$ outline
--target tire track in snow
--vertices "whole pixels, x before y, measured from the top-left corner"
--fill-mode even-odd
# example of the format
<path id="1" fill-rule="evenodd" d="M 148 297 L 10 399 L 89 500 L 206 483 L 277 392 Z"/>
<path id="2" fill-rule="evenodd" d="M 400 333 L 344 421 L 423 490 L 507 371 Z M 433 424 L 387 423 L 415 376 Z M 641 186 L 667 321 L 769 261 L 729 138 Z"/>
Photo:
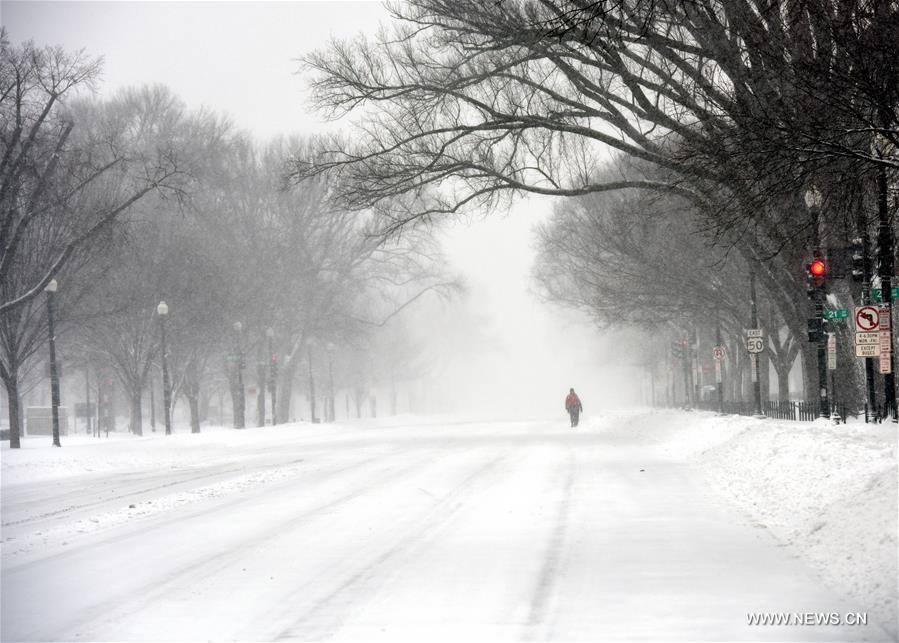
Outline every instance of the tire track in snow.
<path id="1" fill-rule="evenodd" d="M 526 631 L 523 636 L 524 640 L 552 639 L 552 614 L 550 610 L 555 591 L 558 585 L 564 553 L 567 542 L 571 514 L 574 483 L 577 476 L 578 463 L 575 454 L 569 451 L 561 500 L 558 505 L 555 518 L 539 573 L 530 605 Z"/>
<path id="2" fill-rule="evenodd" d="M 271 526 L 270 531 L 262 534 L 256 532 L 230 543 L 227 551 L 217 551 L 205 555 L 173 570 L 164 570 L 165 578 L 155 579 L 129 591 L 129 598 L 113 606 L 103 603 L 96 605 L 83 613 L 81 617 L 62 628 L 61 638 L 84 638 L 84 633 L 93 632 L 97 627 L 87 627 L 96 622 L 102 627 L 144 610 L 152 610 L 156 603 L 181 587 L 190 587 L 195 584 L 186 580 L 194 576 L 201 580 L 230 567 L 238 560 L 253 550 L 265 547 L 269 541 L 281 538 L 284 532 L 310 520 L 314 520 L 335 509 L 371 492 L 373 474 L 377 486 L 385 486 L 410 475 L 410 467 L 402 467 L 388 475 L 365 473 L 359 476 L 358 486 L 334 499 L 323 503 Z M 169 523 L 184 520 L 192 520 L 200 516 L 221 511 L 237 505 L 255 501 L 255 497 L 248 497 L 193 514 L 186 518 L 177 518 L 130 537 L 147 537 L 151 530 L 170 529 Z M 329 479 L 348 471 L 359 472 L 361 466 L 376 461 L 383 462 L 385 457 L 395 456 L 408 457 L 406 452 L 398 451 L 387 456 L 380 454 L 362 461 L 357 461 L 330 473 L 324 479 Z M 435 459 L 422 458 L 417 466 L 412 467 L 411 472 L 434 466 Z M 392 463 L 382 468 L 385 474 L 396 466 Z M 292 480 L 277 486 L 282 487 L 297 482 Z M 93 543 L 85 546 L 95 547 Z"/>
<path id="3" fill-rule="evenodd" d="M 273 637 L 274 641 L 295 640 L 324 640 L 331 637 L 341 627 L 349 612 L 361 602 L 365 602 L 376 590 L 376 586 L 382 584 L 384 578 L 383 569 L 402 554 L 421 547 L 431 540 L 451 523 L 465 506 L 463 500 L 473 492 L 476 486 L 484 477 L 494 474 L 501 464 L 509 460 L 513 452 L 507 451 L 482 465 L 472 472 L 428 510 L 418 522 L 417 528 L 400 539 L 358 571 L 353 573 L 335 588 L 314 603 L 305 614 Z M 285 603 L 291 604 L 294 599 L 308 592 L 305 586 L 287 596 Z M 325 612 L 339 602 L 338 609 L 330 615 Z"/>
<path id="4" fill-rule="evenodd" d="M 18 526 L 50 519 L 75 511 L 100 507 L 118 500 L 173 487 L 220 476 L 227 476 L 228 474 L 245 472 L 247 468 L 234 468 L 185 478 L 154 486 L 128 491 L 96 501 L 68 506 L 61 509 L 2 523 L 2 527 Z M 274 465 L 270 468 L 281 467 L 301 461 L 301 459 Z"/>

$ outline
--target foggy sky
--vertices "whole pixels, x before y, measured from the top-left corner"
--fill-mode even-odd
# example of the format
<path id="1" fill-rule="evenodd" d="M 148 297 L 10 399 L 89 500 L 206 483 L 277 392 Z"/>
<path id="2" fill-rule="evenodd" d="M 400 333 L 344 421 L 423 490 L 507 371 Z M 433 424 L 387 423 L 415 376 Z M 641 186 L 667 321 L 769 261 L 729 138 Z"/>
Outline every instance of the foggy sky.
<path id="1" fill-rule="evenodd" d="M 32 38 L 39 44 L 58 44 L 105 57 L 101 96 L 124 86 L 163 82 L 193 108 L 204 106 L 230 115 L 236 125 L 263 140 L 282 133 L 312 133 L 328 125 L 309 108 L 298 58 L 308 51 L 325 45 L 331 37 L 348 37 L 363 31 L 373 35 L 379 22 L 387 19 L 386 9 L 375 2 L 0 2 L 0 17 L 13 43 Z M 569 315 L 559 315 L 536 301 L 530 291 L 529 274 L 534 255 L 531 227 L 550 212 L 553 200 L 535 198 L 519 201 L 509 213 L 494 213 L 480 221 L 452 224 L 444 234 L 448 258 L 469 286 L 469 306 L 485 320 L 490 347 L 449 367 L 443 394 L 455 401 L 460 410 L 508 417 L 564 415 L 561 401 L 571 385 L 580 391 L 588 414 L 603 405 L 619 406 L 635 400 L 636 388 L 622 377 L 615 363 L 603 362 L 601 336 L 587 324 Z"/>

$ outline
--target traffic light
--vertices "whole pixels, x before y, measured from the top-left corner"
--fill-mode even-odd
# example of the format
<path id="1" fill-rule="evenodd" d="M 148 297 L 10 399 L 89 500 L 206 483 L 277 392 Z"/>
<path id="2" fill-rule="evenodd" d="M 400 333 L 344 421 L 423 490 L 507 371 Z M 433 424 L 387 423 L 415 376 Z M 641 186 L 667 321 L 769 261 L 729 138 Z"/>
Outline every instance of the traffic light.
<path id="1" fill-rule="evenodd" d="M 864 250 L 862 240 L 861 238 L 855 238 L 852 243 L 851 252 L 851 276 L 853 281 L 860 282 L 864 280 Z"/>
<path id="2" fill-rule="evenodd" d="M 823 279 L 827 270 L 826 264 L 823 258 L 815 257 L 808 266 L 808 271 L 811 276 L 816 279 Z"/>
<path id="3" fill-rule="evenodd" d="M 829 271 L 829 267 L 822 256 L 819 250 L 815 250 L 812 259 L 806 266 L 806 278 L 807 294 L 809 298 L 814 300 L 818 291 L 824 284 L 825 277 Z"/>
<path id="4" fill-rule="evenodd" d="M 822 318 L 808 318 L 808 341 L 811 343 L 817 343 L 823 340 L 824 333 L 823 322 Z"/>

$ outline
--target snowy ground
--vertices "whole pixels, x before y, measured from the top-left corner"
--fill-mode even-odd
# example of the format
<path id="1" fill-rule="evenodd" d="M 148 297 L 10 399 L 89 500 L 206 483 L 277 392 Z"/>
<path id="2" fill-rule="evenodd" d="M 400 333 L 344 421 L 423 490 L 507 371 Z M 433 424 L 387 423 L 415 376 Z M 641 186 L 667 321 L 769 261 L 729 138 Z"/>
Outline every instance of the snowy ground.
<path id="1" fill-rule="evenodd" d="M 23 450 L 2 450 L 2 640 L 292 640 L 345 639 L 764 640 L 889 641 L 896 637 L 896 432 L 892 425 L 835 427 L 672 412 L 647 412 L 591 417 L 574 432 L 561 422 L 469 423 L 409 418 L 353 425 L 311 425 L 119 439 L 68 438 L 63 449 L 48 448 L 48 438 L 26 438 Z M 748 613 L 799 614 L 868 612 L 868 626 L 748 625 Z"/>

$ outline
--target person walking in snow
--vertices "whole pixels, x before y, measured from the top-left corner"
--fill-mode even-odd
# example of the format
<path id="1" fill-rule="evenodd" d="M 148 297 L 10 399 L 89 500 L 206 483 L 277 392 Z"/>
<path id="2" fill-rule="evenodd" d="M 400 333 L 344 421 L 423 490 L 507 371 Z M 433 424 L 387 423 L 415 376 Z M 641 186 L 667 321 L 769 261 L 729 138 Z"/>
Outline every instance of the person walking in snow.
<path id="1" fill-rule="evenodd" d="M 581 401 L 575 392 L 573 388 L 571 388 L 569 393 L 565 400 L 565 410 L 569 413 L 571 422 L 571 427 L 577 427 L 579 420 L 579 416 L 583 409 Z"/>

